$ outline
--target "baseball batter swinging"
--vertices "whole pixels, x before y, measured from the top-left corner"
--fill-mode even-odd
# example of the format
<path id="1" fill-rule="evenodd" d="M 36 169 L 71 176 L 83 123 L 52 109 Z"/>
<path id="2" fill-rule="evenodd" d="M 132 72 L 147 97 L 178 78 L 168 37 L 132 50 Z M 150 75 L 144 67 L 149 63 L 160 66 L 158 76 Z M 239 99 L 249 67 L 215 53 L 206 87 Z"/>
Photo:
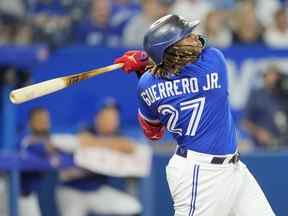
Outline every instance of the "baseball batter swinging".
<path id="1" fill-rule="evenodd" d="M 147 137 L 153 140 L 161 139 L 164 134 L 165 128 L 173 135 L 178 144 L 177 149 L 166 168 L 167 179 L 172 197 L 174 202 L 175 216 L 271 216 L 275 215 L 257 182 L 244 164 L 240 161 L 235 140 L 235 125 L 231 113 L 228 99 L 227 76 L 227 69 L 224 56 L 218 49 L 208 46 L 202 36 L 193 33 L 194 28 L 198 25 L 200 21 L 187 21 L 176 15 L 168 15 L 156 21 L 147 32 L 144 39 L 144 51 L 129 51 L 114 62 L 124 64 L 123 71 L 128 72 L 136 71 L 140 78 L 137 91 L 139 103 L 139 121 Z"/>

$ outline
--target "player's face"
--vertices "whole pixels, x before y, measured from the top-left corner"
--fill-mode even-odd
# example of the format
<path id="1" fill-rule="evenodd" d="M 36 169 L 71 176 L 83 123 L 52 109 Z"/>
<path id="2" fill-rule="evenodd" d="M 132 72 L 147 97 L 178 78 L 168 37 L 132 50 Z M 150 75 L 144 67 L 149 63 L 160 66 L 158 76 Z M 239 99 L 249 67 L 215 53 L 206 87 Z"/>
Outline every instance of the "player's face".
<path id="1" fill-rule="evenodd" d="M 50 128 L 50 116 L 48 112 L 44 110 L 34 113 L 33 116 L 31 118 L 30 123 L 30 127 L 32 131 L 32 132 L 41 133 L 43 134 L 48 132 Z"/>
<path id="2" fill-rule="evenodd" d="M 280 73 L 278 71 L 274 70 L 269 70 L 264 76 L 264 83 L 266 88 L 272 89 L 276 87 L 276 83 L 279 81 L 280 77 Z"/>
<path id="3" fill-rule="evenodd" d="M 191 33 L 193 34 L 191 34 L 187 37 L 178 42 L 176 45 L 189 46 L 202 47 L 202 44 L 200 40 L 199 41 L 199 36 L 195 34 Z"/>
<path id="4" fill-rule="evenodd" d="M 113 107 L 108 107 L 110 108 L 106 108 L 97 115 L 95 121 L 95 126 L 99 134 L 104 135 L 112 135 L 116 133 L 119 127 L 119 113 L 117 109 Z"/>
<path id="5" fill-rule="evenodd" d="M 93 0 L 90 8 L 92 17 L 93 17 L 98 24 L 102 25 L 106 25 L 108 21 L 110 14 L 110 6 L 111 6 L 109 1 L 105 0 Z"/>

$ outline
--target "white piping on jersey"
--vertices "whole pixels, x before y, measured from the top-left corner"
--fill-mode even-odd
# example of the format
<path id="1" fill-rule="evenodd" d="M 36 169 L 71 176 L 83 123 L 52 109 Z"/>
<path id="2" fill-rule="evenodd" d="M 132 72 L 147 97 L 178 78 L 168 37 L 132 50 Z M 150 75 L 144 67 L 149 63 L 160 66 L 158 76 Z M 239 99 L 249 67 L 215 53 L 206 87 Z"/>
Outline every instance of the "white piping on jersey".
<path id="1" fill-rule="evenodd" d="M 151 123 L 159 123 L 161 122 L 157 119 L 151 119 L 146 117 L 140 110 L 139 108 L 138 110 L 138 114 L 145 120 Z"/>

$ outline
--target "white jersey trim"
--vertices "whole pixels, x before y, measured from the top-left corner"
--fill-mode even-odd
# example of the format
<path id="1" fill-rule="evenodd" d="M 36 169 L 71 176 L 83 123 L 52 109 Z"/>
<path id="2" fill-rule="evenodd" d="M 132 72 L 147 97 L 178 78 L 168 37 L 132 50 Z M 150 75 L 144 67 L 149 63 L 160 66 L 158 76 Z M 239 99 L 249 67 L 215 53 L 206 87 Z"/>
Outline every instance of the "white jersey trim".
<path id="1" fill-rule="evenodd" d="M 160 120 L 156 119 L 151 119 L 146 117 L 140 110 L 141 109 L 138 109 L 138 113 L 142 118 L 151 123 L 160 123 Z"/>

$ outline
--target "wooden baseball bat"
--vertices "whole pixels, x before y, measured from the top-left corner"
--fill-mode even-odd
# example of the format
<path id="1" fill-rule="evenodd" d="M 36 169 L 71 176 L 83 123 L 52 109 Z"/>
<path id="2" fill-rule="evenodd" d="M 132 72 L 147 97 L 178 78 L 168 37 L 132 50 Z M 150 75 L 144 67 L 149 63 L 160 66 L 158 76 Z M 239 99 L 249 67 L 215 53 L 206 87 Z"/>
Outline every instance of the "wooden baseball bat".
<path id="1" fill-rule="evenodd" d="M 121 64 L 114 64 L 104 67 L 96 69 L 91 70 L 84 72 L 72 75 L 65 76 L 56 78 L 38 83 L 29 86 L 14 90 L 10 92 L 10 98 L 11 102 L 15 104 L 19 104 L 39 97 L 55 92 L 68 87 L 79 82 L 107 72 L 115 70 L 123 67 L 123 64 L 119 63 Z"/>

